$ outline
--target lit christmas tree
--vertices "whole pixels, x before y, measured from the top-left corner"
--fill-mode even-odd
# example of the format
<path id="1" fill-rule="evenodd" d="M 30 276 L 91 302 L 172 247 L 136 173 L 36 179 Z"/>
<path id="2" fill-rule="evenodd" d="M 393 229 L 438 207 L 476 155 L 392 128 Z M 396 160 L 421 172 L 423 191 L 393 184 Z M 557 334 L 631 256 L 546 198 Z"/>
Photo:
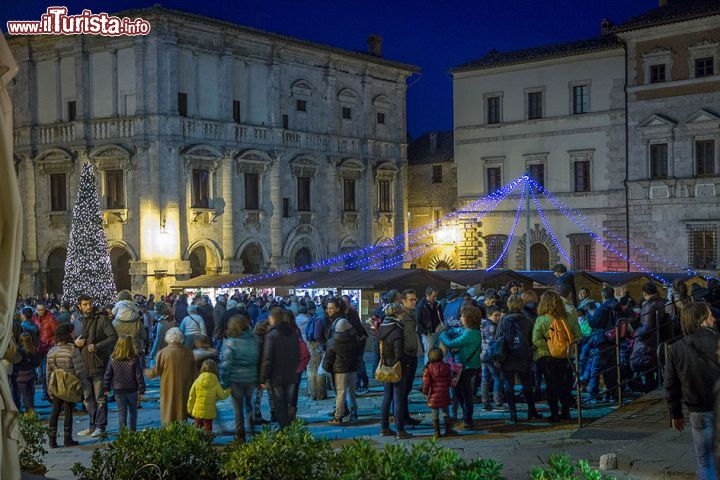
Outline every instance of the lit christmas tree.
<path id="1" fill-rule="evenodd" d="M 65 274 L 63 282 L 63 300 L 75 305 L 80 294 L 89 294 L 93 299 L 95 304 L 104 305 L 115 301 L 116 290 L 106 236 L 103 227 L 103 222 L 92 164 L 86 163 L 83 167 L 78 189 L 77 197 L 73 210 L 72 223 L 65 266 Z"/>

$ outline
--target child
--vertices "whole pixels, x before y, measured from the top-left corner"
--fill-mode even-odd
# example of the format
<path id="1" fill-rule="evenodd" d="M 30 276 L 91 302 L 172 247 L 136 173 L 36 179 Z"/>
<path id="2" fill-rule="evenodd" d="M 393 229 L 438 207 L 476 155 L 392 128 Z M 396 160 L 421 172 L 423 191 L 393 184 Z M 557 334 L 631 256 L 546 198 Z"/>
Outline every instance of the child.
<path id="1" fill-rule="evenodd" d="M 217 416 L 216 401 L 226 399 L 230 394 L 229 389 L 223 390 L 218 379 L 218 368 L 216 363 L 213 359 L 208 359 L 203 362 L 198 378 L 193 383 L 191 388 L 187 406 L 188 412 L 195 420 L 195 424 L 199 427 L 203 428 L 207 433 L 212 433 L 212 422 Z"/>
<path id="2" fill-rule="evenodd" d="M 119 428 L 127 427 L 127 418 L 129 413 L 131 431 L 136 431 L 137 425 L 137 414 L 139 399 L 139 395 L 144 394 L 145 388 L 142 365 L 135 349 L 134 341 L 131 336 L 124 335 L 120 337 L 116 344 L 105 372 L 104 379 L 104 389 L 107 395 L 111 388 L 114 392 L 118 411 Z"/>
<path id="3" fill-rule="evenodd" d="M 450 388 L 452 380 L 451 366 L 443 361 L 443 352 L 438 348 L 431 348 L 428 353 L 428 363 L 425 368 L 423 374 L 423 383 L 422 390 L 424 394 L 428 396 L 428 405 L 432 410 L 432 419 L 434 431 L 434 438 L 441 438 L 439 414 L 441 409 L 444 414 L 445 432 L 445 436 L 449 436 L 458 434 L 452 429 L 452 420 L 449 413 L 449 406 L 451 402 L 450 393 Z"/>
<path id="4" fill-rule="evenodd" d="M 492 403 L 494 402 L 496 410 L 503 411 L 502 374 L 500 368 L 492 361 L 487 358 L 487 354 L 490 341 L 495 338 L 495 333 L 499 322 L 502 317 L 502 312 L 499 307 L 492 305 L 487 308 L 487 319 L 483 320 L 481 325 L 482 337 L 482 351 L 481 355 L 482 365 L 482 372 L 481 395 L 484 406 L 484 410 L 489 411 L 493 409 Z M 492 388 L 492 401 L 489 393 Z"/>
<path id="5" fill-rule="evenodd" d="M 16 374 L 16 379 L 19 395 L 25 408 L 25 415 L 31 415 L 34 413 L 34 395 L 36 376 L 35 370 L 39 363 L 39 356 L 32 339 L 32 335 L 28 332 L 24 332 L 19 336 L 18 349 L 23 358 L 14 367 Z"/>

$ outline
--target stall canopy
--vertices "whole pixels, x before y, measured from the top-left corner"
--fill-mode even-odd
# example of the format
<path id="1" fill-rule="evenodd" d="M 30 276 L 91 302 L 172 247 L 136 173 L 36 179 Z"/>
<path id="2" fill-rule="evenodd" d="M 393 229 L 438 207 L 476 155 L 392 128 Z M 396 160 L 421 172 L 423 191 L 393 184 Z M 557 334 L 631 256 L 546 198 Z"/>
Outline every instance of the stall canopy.
<path id="1" fill-rule="evenodd" d="M 245 275 L 231 274 L 221 274 L 219 275 L 201 275 L 188 280 L 176 281 L 173 288 L 177 289 L 194 288 L 220 288 L 229 282 L 237 280 Z"/>
<path id="2" fill-rule="evenodd" d="M 481 286 L 481 288 L 499 288 L 511 281 L 515 281 L 519 282 L 525 287 L 531 287 L 533 281 L 530 277 L 522 273 L 515 272 L 510 270 L 493 270 L 489 271 L 481 270 L 439 270 L 432 273 L 454 284 L 460 285 L 464 287 Z"/>

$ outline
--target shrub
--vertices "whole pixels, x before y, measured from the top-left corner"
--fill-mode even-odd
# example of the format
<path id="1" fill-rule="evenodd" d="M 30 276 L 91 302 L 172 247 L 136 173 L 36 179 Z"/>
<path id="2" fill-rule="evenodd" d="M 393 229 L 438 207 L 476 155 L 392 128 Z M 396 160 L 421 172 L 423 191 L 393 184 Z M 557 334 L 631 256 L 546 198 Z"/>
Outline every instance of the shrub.
<path id="1" fill-rule="evenodd" d="M 48 453 L 44 446 L 48 436 L 48 427 L 42 424 L 38 416 L 34 413 L 31 415 L 21 415 L 19 421 L 19 428 L 26 445 L 19 456 L 20 466 L 22 470 L 35 470 L 39 467 L 43 467 L 43 457 Z"/>
<path id="2" fill-rule="evenodd" d="M 408 479 L 429 480 L 441 478 L 451 480 L 499 480 L 503 478 L 501 474 L 502 466 L 493 460 L 478 459 L 469 463 L 462 459 L 457 452 L 441 446 L 434 441 L 413 443 L 409 448 L 398 444 L 386 444 L 383 450 L 377 450 L 368 440 L 356 440 L 342 448 L 336 453 L 333 463 L 333 477 L 345 480 L 395 480 Z"/>
<path id="3" fill-rule="evenodd" d="M 93 453 L 90 468 L 77 463 L 73 466 L 72 471 L 80 480 L 146 480 L 162 478 L 163 480 L 200 479 L 215 479 L 219 477 L 220 464 L 219 455 L 212 445 L 212 437 L 192 424 L 178 422 L 139 432 L 122 429 L 118 437 L 106 446 L 96 449 Z"/>
<path id="4" fill-rule="evenodd" d="M 581 460 L 577 462 L 573 462 L 567 455 L 553 455 L 548 460 L 548 467 L 534 467 L 531 472 L 531 480 L 610 480 L 615 477 L 605 476 L 599 471 L 591 467 L 586 460 Z"/>
<path id="5" fill-rule="evenodd" d="M 267 479 L 303 480 L 321 480 L 330 479 L 328 474 L 331 460 L 334 454 L 331 446 L 327 440 L 316 438 L 305 429 L 301 421 L 297 419 L 293 424 L 281 430 L 272 430 L 265 428 L 249 442 L 227 447 L 223 459 L 223 473 L 229 478 L 266 480 Z"/>

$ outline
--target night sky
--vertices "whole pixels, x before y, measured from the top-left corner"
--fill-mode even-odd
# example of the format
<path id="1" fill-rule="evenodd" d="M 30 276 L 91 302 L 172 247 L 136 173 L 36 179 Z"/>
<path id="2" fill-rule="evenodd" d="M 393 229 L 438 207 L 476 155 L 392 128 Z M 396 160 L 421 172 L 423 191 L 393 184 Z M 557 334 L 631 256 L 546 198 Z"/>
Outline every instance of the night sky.
<path id="1" fill-rule="evenodd" d="M 358 1 L 336 0 L 311 1 L 271 0 L 256 1 L 228 0 L 161 0 L 163 6 L 219 18 L 246 25 L 352 50 L 367 50 L 367 35 L 374 33 L 383 35 L 383 56 L 422 67 L 421 75 L 412 77 L 407 99 L 408 129 L 413 138 L 431 130 L 452 130 L 452 82 L 447 72 L 449 68 L 484 55 L 493 48 L 501 51 L 598 36 L 600 22 L 603 16 L 617 23 L 657 5 L 657 0 L 464 0 L 426 1 L 386 0 Z M 36 0 L 0 0 L 3 32 L 6 20 L 38 20 L 49 5 L 66 5 L 71 14 L 79 14 L 84 7 L 96 13 L 151 6 L 157 0 L 94 0 L 53 2 Z"/>

